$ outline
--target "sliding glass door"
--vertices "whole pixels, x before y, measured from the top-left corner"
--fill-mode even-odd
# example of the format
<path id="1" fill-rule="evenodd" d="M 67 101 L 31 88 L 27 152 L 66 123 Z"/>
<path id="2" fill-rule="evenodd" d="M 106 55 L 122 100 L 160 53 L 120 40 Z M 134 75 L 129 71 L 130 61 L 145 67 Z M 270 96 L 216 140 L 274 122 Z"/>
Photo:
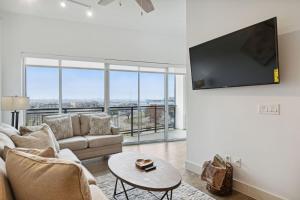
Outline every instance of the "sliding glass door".
<path id="1" fill-rule="evenodd" d="M 134 143 L 138 142 L 138 72 L 124 71 L 110 71 L 109 76 L 110 83 L 109 84 L 110 91 L 109 114 L 111 115 L 112 123 L 119 127 L 124 136 L 124 143 Z"/>
<path id="2" fill-rule="evenodd" d="M 120 132 L 124 137 L 124 143 L 137 143 L 183 139 L 186 137 L 185 128 L 185 112 L 184 87 L 185 79 L 184 72 L 181 68 L 161 67 L 149 67 L 135 66 L 113 65 L 109 63 L 63 59 L 31 58 L 24 58 L 25 70 L 25 93 L 30 99 L 31 105 L 31 109 L 26 111 L 26 121 L 27 125 L 36 125 L 41 124 L 44 116 L 60 113 L 101 112 L 108 112 L 111 117 L 111 123 L 120 128 Z"/>
<path id="3" fill-rule="evenodd" d="M 140 72 L 140 104 L 139 102 L 140 108 L 139 118 L 140 128 L 140 142 L 163 140 L 165 137 L 165 100 L 164 95 L 165 97 L 164 88 L 165 74 L 161 73 Z"/>

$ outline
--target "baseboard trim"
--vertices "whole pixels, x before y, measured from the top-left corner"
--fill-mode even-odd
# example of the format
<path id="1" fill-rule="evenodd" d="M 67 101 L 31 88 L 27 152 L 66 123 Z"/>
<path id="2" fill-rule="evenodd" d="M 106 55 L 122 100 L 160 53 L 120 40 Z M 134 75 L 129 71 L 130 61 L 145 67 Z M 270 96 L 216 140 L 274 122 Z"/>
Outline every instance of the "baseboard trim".
<path id="1" fill-rule="evenodd" d="M 233 186 L 234 190 L 244 194 L 257 200 L 287 200 L 287 199 L 271 193 L 264 190 L 255 186 L 247 184 L 247 183 L 237 180 L 234 179 Z M 186 169 L 193 172 L 197 174 L 200 174 L 202 169 L 201 165 L 198 164 L 187 160 L 185 163 L 185 165 Z"/>
<path id="2" fill-rule="evenodd" d="M 233 189 L 244 194 L 257 200 L 287 200 L 287 199 L 271 193 L 255 186 L 251 185 L 248 184 L 238 180 L 234 179 L 233 184 Z"/>
<path id="3" fill-rule="evenodd" d="M 196 163 L 195 163 L 191 161 L 186 161 L 185 164 L 185 168 L 188 170 L 200 175 L 201 173 L 202 167 Z"/>

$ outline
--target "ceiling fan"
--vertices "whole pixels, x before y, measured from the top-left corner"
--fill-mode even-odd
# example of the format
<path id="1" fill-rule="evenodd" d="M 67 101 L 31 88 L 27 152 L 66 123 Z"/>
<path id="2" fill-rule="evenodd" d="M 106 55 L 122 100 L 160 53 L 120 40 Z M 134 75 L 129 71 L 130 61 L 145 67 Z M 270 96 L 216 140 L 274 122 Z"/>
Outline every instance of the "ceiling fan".
<path id="1" fill-rule="evenodd" d="M 141 8 L 147 13 L 149 13 L 153 11 L 154 9 L 154 8 L 153 4 L 151 0 L 136 0 L 136 1 Z M 116 0 L 99 0 L 98 3 L 100 5 L 105 6 L 113 2 L 114 1 Z M 120 4 L 121 6 L 121 3 Z"/>

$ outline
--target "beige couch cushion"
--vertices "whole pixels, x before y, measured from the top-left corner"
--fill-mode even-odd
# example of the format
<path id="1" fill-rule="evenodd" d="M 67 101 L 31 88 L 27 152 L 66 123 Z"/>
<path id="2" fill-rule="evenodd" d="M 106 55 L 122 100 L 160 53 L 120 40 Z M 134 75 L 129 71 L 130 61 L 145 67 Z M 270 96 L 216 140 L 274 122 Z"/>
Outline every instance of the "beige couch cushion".
<path id="1" fill-rule="evenodd" d="M 51 147 L 54 149 L 56 149 L 57 148 L 53 140 L 53 137 L 51 133 L 45 129 L 42 129 L 31 133 L 30 134 L 21 136 L 22 135 L 12 135 L 11 138 L 14 143 L 17 146 L 15 147 L 28 148 L 45 149 L 49 147 Z"/>
<path id="2" fill-rule="evenodd" d="M 80 129 L 80 121 L 79 114 L 75 113 L 70 113 L 72 114 L 66 114 L 54 115 L 45 117 L 45 119 L 51 119 L 56 118 L 65 117 L 69 115 L 71 116 L 72 126 L 73 131 L 73 135 L 78 136 L 82 135 L 81 134 Z"/>
<path id="3" fill-rule="evenodd" d="M 112 125 L 111 126 L 111 133 L 115 135 L 120 133 L 120 128 L 116 126 Z"/>
<path id="4" fill-rule="evenodd" d="M 92 198 L 92 200 L 108 200 L 108 198 L 107 198 L 99 187 L 95 185 L 90 185 L 90 189 Z"/>
<path id="5" fill-rule="evenodd" d="M 17 200 L 71 200 L 92 200 L 91 195 L 87 179 L 86 178 L 81 167 L 73 162 L 52 158 L 45 158 L 14 150 L 10 150 L 7 155 L 6 165 L 7 175 L 12 187 L 15 196 Z"/>
<path id="6" fill-rule="evenodd" d="M 90 130 L 89 135 L 106 135 L 111 134 L 110 121 L 110 116 L 91 116 L 90 119 Z"/>
<path id="7" fill-rule="evenodd" d="M 107 114 L 103 112 L 99 113 L 93 113 L 83 114 L 79 114 L 80 118 L 81 135 L 87 135 L 90 131 L 90 117 L 93 116 L 107 116 Z"/>
<path id="8" fill-rule="evenodd" d="M 88 147 L 88 142 L 86 138 L 82 136 L 74 136 L 74 137 L 63 139 L 58 141 L 58 142 L 60 146 L 60 148 L 65 149 L 63 148 L 68 148 L 72 150 L 79 150 L 84 149 Z"/>
<path id="9" fill-rule="evenodd" d="M 39 131 L 43 131 L 47 132 L 50 136 L 55 146 L 56 153 L 57 152 L 59 152 L 60 148 L 58 143 L 54 135 L 54 134 L 50 128 L 47 124 L 43 123 L 43 124 L 36 126 L 21 126 L 20 129 L 20 134 L 23 135 L 29 135 L 35 132 Z"/>
<path id="10" fill-rule="evenodd" d="M 57 140 L 73 137 L 73 132 L 71 116 L 69 115 L 65 115 L 63 116 L 48 116 L 44 118 L 44 122 L 49 125 L 55 136 Z"/>
<path id="11" fill-rule="evenodd" d="M 36 155 L 43 157 L 50 158 L 56 158 L 57 156 L 56 152 L 55 151 L 52 147 L 49 147 L 45 149 L 39 149 L 23 148 L 12 148 L 5 146 L 4 149 L 4 156 L 3 154 L 4 160 L 6 160 L 6 156 L 9 150 L 13 149 L 19 151 L 31 154 Z"/>
<path id="12" fill-rule="evenodd" d="M 11 126 L 11 125 L 3 123 L 0 123 L 0 132 L 5 134 L 9 137 L 13 136 L 11 135 L 17 135 L 15 134 L 19 135 L 20 134 L 18 130 Z"/>
<path id="13" fill-rule="evenodd" d="M 13 195 L 11 189 L 6 173 L 5 163 L 0 157 L 0 199 L 3 200 L 13 200 Z"/>
<path id="14" fill-rule="evenodd" d="M 79 115 L 74 113 L 75 114 L 71 114 L 72 125 L 73 131 L 73 135 L 75 136 L 79 136 L 81 135 L 80 124 L 80 120 Z"/>
<path id="15" fill-rule="evenodd" d="M 70 149 L 66 148 L 65 149 L 61 149 L 59 153 L 57 155 L 59 159 L 63 159 L 75 162 L 79 164 L 81 164 L 81 162 L 78 158 Z"/>
<path id="16" fill-rule="evenodd" d="M 108 135 L 94 136 L 86 135 L 88 136 L 84 136 L 88 141 L 89 146 L 90 148 L 99 147 L 110 145 L 118 144 L 122 143 L 123 139 L 123 136 L 121 135 Z"/>
<path id="17" fill-rule="evenodd" d="M 2 133 L 0 133 L 0 157 L 3 158 L 5 157 L 3 157 L 4 153 L 3 155 L 4 151 L 4 147 L 6 146 L 11 148 L 15 148 L 15 146 L 12 140 L 6 135 Z"/>

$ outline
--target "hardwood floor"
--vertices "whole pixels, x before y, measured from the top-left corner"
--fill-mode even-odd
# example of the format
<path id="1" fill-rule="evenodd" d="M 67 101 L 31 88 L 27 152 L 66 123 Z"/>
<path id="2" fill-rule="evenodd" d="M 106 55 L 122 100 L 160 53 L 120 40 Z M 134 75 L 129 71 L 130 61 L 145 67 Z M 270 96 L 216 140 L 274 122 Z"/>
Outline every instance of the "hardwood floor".
<path id="1" fill-rule="evenodd" d="M 147 154 L 150 154 L 165 160 L 170 163 L 179 170 L 182 176 L 184 181 L 206 193 L 213 197 L 217 200 L 253 200 L 253 199 L 238 192 L 234 191 L 232 195 L 227 197 L 221 197 L 215 196 L 211 194 L 207 191 L 205 187 L 205 182 L 201 181 L 199 175 L 191 172 L 185 169 L 186 151 L 186 141 L 181 141 L 179 142 L 162 143 L 148 144 L 137 145 L 125 146 L 123 147 L 123 151 L 135 151 Z M 110 173 L 107 166 L 107 158 L 89 160 L 82 162 L 95 176 L 99 176 L 108 173 Z"/>

